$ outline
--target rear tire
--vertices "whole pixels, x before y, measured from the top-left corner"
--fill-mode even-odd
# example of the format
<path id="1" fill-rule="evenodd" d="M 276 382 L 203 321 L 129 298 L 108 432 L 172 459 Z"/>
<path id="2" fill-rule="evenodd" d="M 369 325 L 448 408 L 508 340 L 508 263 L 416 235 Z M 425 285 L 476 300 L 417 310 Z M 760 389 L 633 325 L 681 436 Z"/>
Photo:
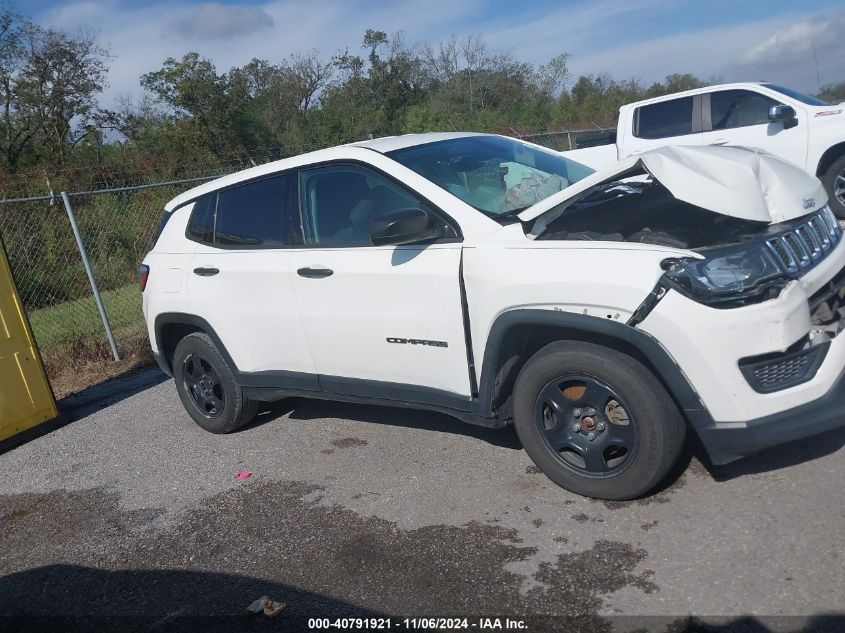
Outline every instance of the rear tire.
<path id="1" fill-rule="evenodd" d="M 256 418 L 259 402 L 246 397 L 233 372 L 210 337 L 204 333 L 192 333 L 185 337 L 177 344 L 173 358 L 173 373 L 178 394 L 187 412 L 200 427 L 212 433 L 228 433 L 244 426 Z"/>
<path id="2" fill-rule="evenodd" d="M 845 154 L 836 159 L 828 168 L 821 178 L 821 180 L 828 195 L 830 207 L 838 218 L 845 219 Z"/>
<path id="3" fill-rule="evenodd" d="M 602 346 L 578 341 L 560 341 L 548 345 L 535 354 L 521 370 L 514 388 L 514 422 L 517 433 L 528 455 L 549 478 L 563 488 L 584 496 L 610 500 L 625 500 L 639 497 L 654 488 L 666 475 L 679 458 L 684 442 L 685 424 L 675 404 L 660 382 L 646 366 L 630 356 Z"/>

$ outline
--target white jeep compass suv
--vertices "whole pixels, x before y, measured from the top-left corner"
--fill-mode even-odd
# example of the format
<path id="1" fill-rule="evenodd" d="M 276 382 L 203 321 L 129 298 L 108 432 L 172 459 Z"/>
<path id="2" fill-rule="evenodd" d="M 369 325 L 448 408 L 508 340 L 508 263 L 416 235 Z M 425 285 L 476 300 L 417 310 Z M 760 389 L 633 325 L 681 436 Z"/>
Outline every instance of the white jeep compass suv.
<path id="1" fill-rule="evenodd" d="M 845 242 L 818 180 L 770 154 L 738 148 L 666 147 L 628 158 L 598 173 L 543 148 L 501 136 L 455 133 L 390 137 L 323 150 L 249 169 L 191 189 L 168 203 L 159 237 L 141 267 L 144 311 L 152 347 L 162 369 L 173 375 L 178 393 L 190 416 L 204 429 L 223 434 L 250 422 L 261 402 L 300 396 L 421 408 L 447 413 L 463 421 L 495 428 L 513 422 L 526 452 L 551 480 L 572 491 L 604 499 L 629 499 L 647 493 L 665 476 L 680 454 L 687 429 L 698 435 L 712 462 L 720 465 L 768 446 L 821 432 L 845 423 L 845 309 Z"/>

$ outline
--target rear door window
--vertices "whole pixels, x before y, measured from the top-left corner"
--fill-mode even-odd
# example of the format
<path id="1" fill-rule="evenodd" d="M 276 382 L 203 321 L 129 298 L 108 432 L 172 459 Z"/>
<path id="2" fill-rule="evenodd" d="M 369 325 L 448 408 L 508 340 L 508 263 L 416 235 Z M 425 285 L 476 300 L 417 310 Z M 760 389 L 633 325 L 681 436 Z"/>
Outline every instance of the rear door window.
<path id="1" fill-rule="evenodd" d="M 273 248 L 303 244 L 301 228 L 296 206 L 291 204 L 287 175 L 282 174 L 250 182 L 204 196 L 196 200 L 186 234 L 192 240 L 223 248 L 238 249 L 263 248 Z"/>
<path id="2" fill-rule="evenodd" d="M 747 90 L 724 90 L 711 93 L 710 98 L 711 125 L 713 130 L 728 129 L 769 123 L 768 112 L 771 106 L 779 105 L 778 101 L 759 93 Z"/>
<path id="3" fill-rule="evenodd" d="M 227 247 L 277 247 L 285 245 L 286 228 L 285 224 L 286 180 L 284 176 L 277 176 L 252 182 L 219 192 L 218 197 L 214 237 L 215 245 Z"/>
<path id="4" fill-rule="evenodd" d="M 645 139 L 657 139 L 690 134 L 693 132 L 693 96 L 663 101 L 643 106 L 637 108 L 634 117 L 634 136 Z"/>

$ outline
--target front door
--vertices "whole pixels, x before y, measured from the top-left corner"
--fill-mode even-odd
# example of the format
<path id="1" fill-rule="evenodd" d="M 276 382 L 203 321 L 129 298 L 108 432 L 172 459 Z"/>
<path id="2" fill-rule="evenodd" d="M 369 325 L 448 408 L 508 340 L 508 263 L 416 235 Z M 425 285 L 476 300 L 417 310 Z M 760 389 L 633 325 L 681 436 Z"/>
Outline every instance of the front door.
<path id="1" fill-rule="evenodd" d="M 387 211 L 418 206 L 436 213 L 422 198 L 381 174 L 363 166 L 337 164 L 302 170 L 299 175 L 299 193 L 306 247 L 292 253 L 291 269 L 294 289 L 309 347 L 325 391 L 430 402 L 433 389 L 448 395 L 471 396 L 459 280 L 461 245 L 455 231 L 454 238 L 428 245 L 372 246 L 367 228 L 370 218 Z"/>
<path id="2" fill-rule="evenodd" d="M 711 128 L 703 134 L 704 143 L 710 145 L 728 145 L 758 148 L 791 162 L 801 168 L 805 169 L 808 138 L 806 113 L 796 108 L 797 122 L 769 121 L 768 114 L 771 106 L 781 105 L 781 103 L 766 95 L 754 91 L 741 89 L 715 91 L 706 95 L 704 110 L 705 116 L 705 129 Z"/>

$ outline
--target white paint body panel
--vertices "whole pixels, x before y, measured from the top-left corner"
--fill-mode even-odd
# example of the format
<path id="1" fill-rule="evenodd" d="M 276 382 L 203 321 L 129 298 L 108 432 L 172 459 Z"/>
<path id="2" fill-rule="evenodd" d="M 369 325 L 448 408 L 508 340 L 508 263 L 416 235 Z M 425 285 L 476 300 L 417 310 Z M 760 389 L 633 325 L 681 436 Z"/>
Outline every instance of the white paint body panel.
<path id="1" fill-rule="evenodd" d="M 333 275 L 320 279 L 301 277 L 292 271 L 292 278 L 306 336 L 318 374 L 323 375 L 374 380 L 429 387 L 469 397 L 470 391 L 458 274 L 461 252 L 461 244 L 446 244 L 429 247 L 365 247 L 328 249 L 314 248 L 293 251 L 291 271 L 306 267 L 332 269 Z M 447 347 L 394 343 L 387 343 L 388 338 L 415 339 L 445 342 Z"/>
<path id="2" fill-rule="evenodd" d="M 465 249 L 464 271 L 476 367 L 483 373 L 484 352 L 490 330 L 496 318 L 507 311 L 527 308 L 559 310 L 625 323 L 653 288 L 662 274 L 659 263 L 664 259 L 680 255 L 677 250 L 648 245 L 592 242 L 576 242 L 533 241 L 526 238 L 517 225 L 502 230 L 514 236 L 503 244 L 479 245 Z M 624 258 L 624 269 L 616 263 Z"/>
<path id="3" fill-rule="evenodd" d="M 251 250 L 223 250 L 204 245 L 198 245 L 189 268 L 207 267 L 220 269 L 219 274 L 207 277 L 189 274 L 187 286 L 187 308 L 189 313 L 201 316 L 211 325 L 226 347 L 241 372 L 255 372 L 280 370 L 315 373 L 315 366 L 308 347 L 295 298 L 290 274 L 291 252 L 283 249 Z"/>
<path id="4" fill-rule="evenodd" d="M 187 205 L 172 214 L 164 231 L 157 242 L 153 251 L 145 257 L 144 262 L 149 265 L 152 273 L 148 278 L 146 290 L 142 293 L 142 307 L 153 352 L 157 352 L 154 328 L 155 315 L 167 312 L 186 312 L 186 294 L 187 276 L 193 253 L 198 245 L 185 239 L 184 235 L 193 205 Z"/>

